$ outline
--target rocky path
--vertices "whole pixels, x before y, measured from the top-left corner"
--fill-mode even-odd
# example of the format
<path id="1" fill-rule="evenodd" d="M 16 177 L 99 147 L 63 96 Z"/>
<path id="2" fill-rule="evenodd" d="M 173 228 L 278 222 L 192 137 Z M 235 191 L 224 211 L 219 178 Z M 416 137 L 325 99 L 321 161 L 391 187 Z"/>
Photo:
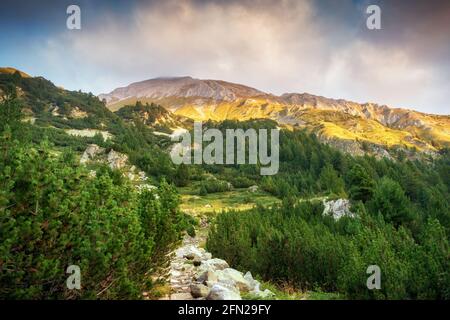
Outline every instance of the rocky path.
<path id="1" fill-rule="evenodd" d="M 204 299 L 215 300 L 238 300 L 242 299 L 242 294 L 247 294 L 247 297 L 262 298 L 270 298 L 273 294 L 268 290 L 260 291 L 260 283 L 252 278 L 250 271 L 245 274 L 229 267 L 228 263 L 224 260 L 212 257 L 211 253 L 200 247 L 200 243 L 204 242 L 206 236 L 202 236 L 203 232 L 199 236 L 195 237 L 186 236 L 181 245 L 174 253 L 170 267 L 170 275 L 169 279 L 171 288 L 171 292 L 170 296 L 163 298 L 173 300 L 191 300 L 195 299 L 200 300 Z"/>
<path id="2" fill-rule="evenodd" d="M 185 236 L 182 243 L 181 247 L 176 250 L 170 265 L 170 275 L 169 279 L 172 292 L 170 296 L 170 300 L 190 300 L 194 299 L 191 293 L 191 289 L 190 287 L 196 274 L 196 268 L 194 265 L 194 259 L 197 256 L 207 254 L 204 250 L 200 250 L 199 247 L 200 239 L 195 237 Z M 195 262 L 197 265 L 197 258 Z"/>

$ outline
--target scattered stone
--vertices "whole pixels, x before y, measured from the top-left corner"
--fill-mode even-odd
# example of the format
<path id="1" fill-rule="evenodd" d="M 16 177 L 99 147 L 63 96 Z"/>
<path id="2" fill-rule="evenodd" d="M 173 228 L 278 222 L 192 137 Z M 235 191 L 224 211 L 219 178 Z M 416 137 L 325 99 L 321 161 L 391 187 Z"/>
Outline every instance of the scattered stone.
<path id="1" fill-rule="evenodd" d="M 71 118 L 76 118 L 76 119 L 80 118 L 84 118 L 88 116 L 88 114 L 84 111 L 80 109 L 80 108 L 76 106 L 71 110 L 70 115 Z"/>
<path id="2" fill-rule="evenodd" d="M 178 277 L 182 275 L 183 274 L 179 271 L 175 270 L 171 270 L 170 273 L 173 277 Z"/>
<path id="3" fill-rule="evenodd" d="M 259 291 L 251 292 L 252 294 L 258 298 L 262 299 L 266 299 L 274 297 L 275 295 L 274 293 L 267 289 L 263 290 L 265 291 Z"/>
<path id="4" fill-rule="evenodd" d="M 193 265 L 196 266 L 200 266 L 202 262 L 202 260 L 198 257 L 194 257 L 193 261 Z"/>
<path id="5" fill-rule="evenodd" d="M 225 268 L 227 269 L 217 271 L 216 273 L 218 277 L 218 282 L 223 283 L 231 284 L 239 289 L 240 292 L 248 292 L 252 289 L 251 286 L 244 277 L 242 273 L 234 269 L 230 268 Z"/>
<path id="6" fill-rule="evenodd" d="M 83 164 L 90 160 L 94 159 L 97 155 L 102 154 L 105 150 L 106 149 L 102 148 L 95 144 L 89 144 L 81 157 L 80 162 L 82 164 Z"/>
<path id="7" fill-rule="evenodd" d="M 211 253 L 207 252 L 204 248 L 200 248 L 199 244 L 202 240 L 195 237 L 186 236 L 183 241 L 183 246 L 177 249 L 174 254 L 170 266 L 170 278 L 169 282 L 173 293 L 169 296 L 171 300 L 190 300 L 194 299 L 225 300 L 241 300 L 241 293 L 247 292 L 252 296 L 262 299 L 266 299 L 272 297 L 273 293 L 268 290 L 261 291 L 259 282 L 255 280 L 250 272 L 244 274 L 237 270 L 230 268 L 227 262 L 224 260 L 212 257 Z"/>
<path id="8" fill-rule="evenodd" d="M 244 276 L 244 278 L 249 286 L 250 291 L 257 291 L 261 290 L 259 289 L 260 285 L 258 281 L 255 280 L 252 276 L 251 272 L 249 270 Z"/>
<path id="9" fill-rule="evenodd" d="M 212 259 L 212 254 L 208 252 L 205 252 L 203 256 L 205 260 L 209 260 Z"/>
<path id="10" fill-rule="evenodd" d="M 207 297 L 205 298 L 208 300 L 242 300 L 240 295 L 238 291 L 231 287 L 229 287 L 223 284 L 217 283 L 212 286 L 212 287 Z"/>
<path id="11" fill-rule="evenodd" d="M 210 270 L 209 270 L 202 272 L 200 275 L 196 276 L 195 277 L 195 278 L 199 283 L 206 284 L 209 286 L 211 286 L 218 281 L 218 278 L 216 273 Z"/>
<path id="12" fill-rule="evenodd" d="M 204 284 L 198 283 L 193 283 L 195 284 L 191 284 L 190 288 L 191 294 L 194 298 L 204 298 L 208 296 L 210 289 L 206 286 Z"/>
<path id="13" fill-rule="evenodd" d="M 124 154 L 114 151 L 116 150 L 111 149 L 107 156 L 107 161 L 111 169 L 120 169 L 124 167 L 127 163 L 128 159 L 128 156 Z"/>
<path id="14" fill-rule="evenodd" d="M 196 247 L 192 245 L 188 245 L 180 248 L 176 251 L 176 256 L 178 257 L 182 257 L 192 260 L 196 257 L 200 258 L 200 260 L 202 256 L 202 252 Z"/>
<path id="15" fill-rule="evenodd" d="M 186 292 L 182 292 L 180 293 L 175 293 L 170 296 L 170 300 L 192 300 L 193 297 L 192 297 L 191 293 Z"/>
<path id="16" fill-rule="evenodd" d="M 230 268 L 229 267 L 228 263 L 224 260 L 216 258 L 211 259 L 207 260 L 206 260 L 202 262 L 203 269 L 204 268 L 210 268 L 213 270 L 222 270 L 228 268 Z"/>

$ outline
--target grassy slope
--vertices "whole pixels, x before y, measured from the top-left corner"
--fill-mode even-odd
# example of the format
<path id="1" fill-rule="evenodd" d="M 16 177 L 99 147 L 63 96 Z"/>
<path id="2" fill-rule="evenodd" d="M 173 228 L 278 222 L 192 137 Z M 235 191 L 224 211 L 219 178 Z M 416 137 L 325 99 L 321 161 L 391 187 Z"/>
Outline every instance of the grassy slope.
<path id="1" fill-rule="evenodd" d="M 236 189 L 227 192 L 213 193 L 202 196 L 197 195 L 199 189 L 197 185 L 191 185 L 191 186 L 178 189 L 182 197 L 181 209 L 184 211 L 194 215 L 225 211 L 230 209 L 237 210 L 247 210 L 256 205 L 270 206 L 281 201 L 279 199 L 263 191 L 250 192 L 246 189 Z"/>

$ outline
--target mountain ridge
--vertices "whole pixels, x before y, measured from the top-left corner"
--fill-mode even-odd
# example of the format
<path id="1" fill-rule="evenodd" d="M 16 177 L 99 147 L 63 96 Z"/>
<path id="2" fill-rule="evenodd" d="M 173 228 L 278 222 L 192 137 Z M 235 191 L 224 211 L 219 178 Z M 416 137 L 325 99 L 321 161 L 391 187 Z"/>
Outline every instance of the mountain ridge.
<path id="1" fill-rule="evenodd" d="M 362 141 L 388 147 L 397 146 L 405 148 L 415 148 L 420 151 L 434 152 L 441 148 L 450 146 L 450 116 L 430 114 L 408 109 L 391 107 L 372 103 L 359 103 L 341 99 L 333 99 L 307 93 L 287 93 L 277 96 L 240 84 L 219 80 L 203 80 L 190 77 L 166 77 L 146 80 L 113 90 L 110 94 L 99 95 L 99 99 L 104 99 L 108 108 L 115 111 L 126 105 L 134 104 L 138 101 L 145 103 L 157 103 L 176 114 L 199 121 L 213 120 L 218 121 L 228 120 L 271 119 L 289 128 L 304 127 L 318 134 L 324 141 L 339 140 Z"/>
<path id="2" fill-rule="evenodd" d="M 108 104 L 123 100 L 125 98 L 133 96 L 158 99 L 170 96 L 191 97 L 211 98 L 215 100 L 224 100 L 226 101 L 233 100 L 239 97 L 250 97 L 255 95 L 264 94 L 262 91 L 246 86 L 220 80 L 206 80 L 196 79 L 189 76 L 184 76 L 180 77 L 161 77 L 132 83 L 128 86 L 117 88 L 108 94 L 100 94 L 99 99 L 105 99 Z"/>

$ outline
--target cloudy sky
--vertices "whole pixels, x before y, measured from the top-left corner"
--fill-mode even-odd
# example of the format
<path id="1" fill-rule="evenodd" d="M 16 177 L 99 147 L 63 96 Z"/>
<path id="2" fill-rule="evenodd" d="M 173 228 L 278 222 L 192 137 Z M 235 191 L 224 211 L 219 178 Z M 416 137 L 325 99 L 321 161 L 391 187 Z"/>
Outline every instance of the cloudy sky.
<path id="1" fill-rule="evenodd" d="M 204 0 L 125 1 L 113 0 L 61 0 L 49 1 L 1 0 L 0 5 L 0 66 L 12 66 L 34 75 L 40 75 L 68 89 L 88 91 L 99 94 L 133 82 L 161 76 L 191 76 L 204 79 L 218 79 L 245 84 L 270 93 L 305 92 L 335 98 L 342 98 L 359 102 L 373 102 L 408 108 L 430 113 L 450 114 L 450 1 L 370 0 L 272 0 L 252 0 L 245 1 L 223 0 L 208 1 Z M 67 30 L 66 25 L 66 7 L 75 3 L 81 7 L 82 30 Z M 381 7 L 381 30 L 368 30 L 366 26 L 367 8 L 372 3 Z"/>

